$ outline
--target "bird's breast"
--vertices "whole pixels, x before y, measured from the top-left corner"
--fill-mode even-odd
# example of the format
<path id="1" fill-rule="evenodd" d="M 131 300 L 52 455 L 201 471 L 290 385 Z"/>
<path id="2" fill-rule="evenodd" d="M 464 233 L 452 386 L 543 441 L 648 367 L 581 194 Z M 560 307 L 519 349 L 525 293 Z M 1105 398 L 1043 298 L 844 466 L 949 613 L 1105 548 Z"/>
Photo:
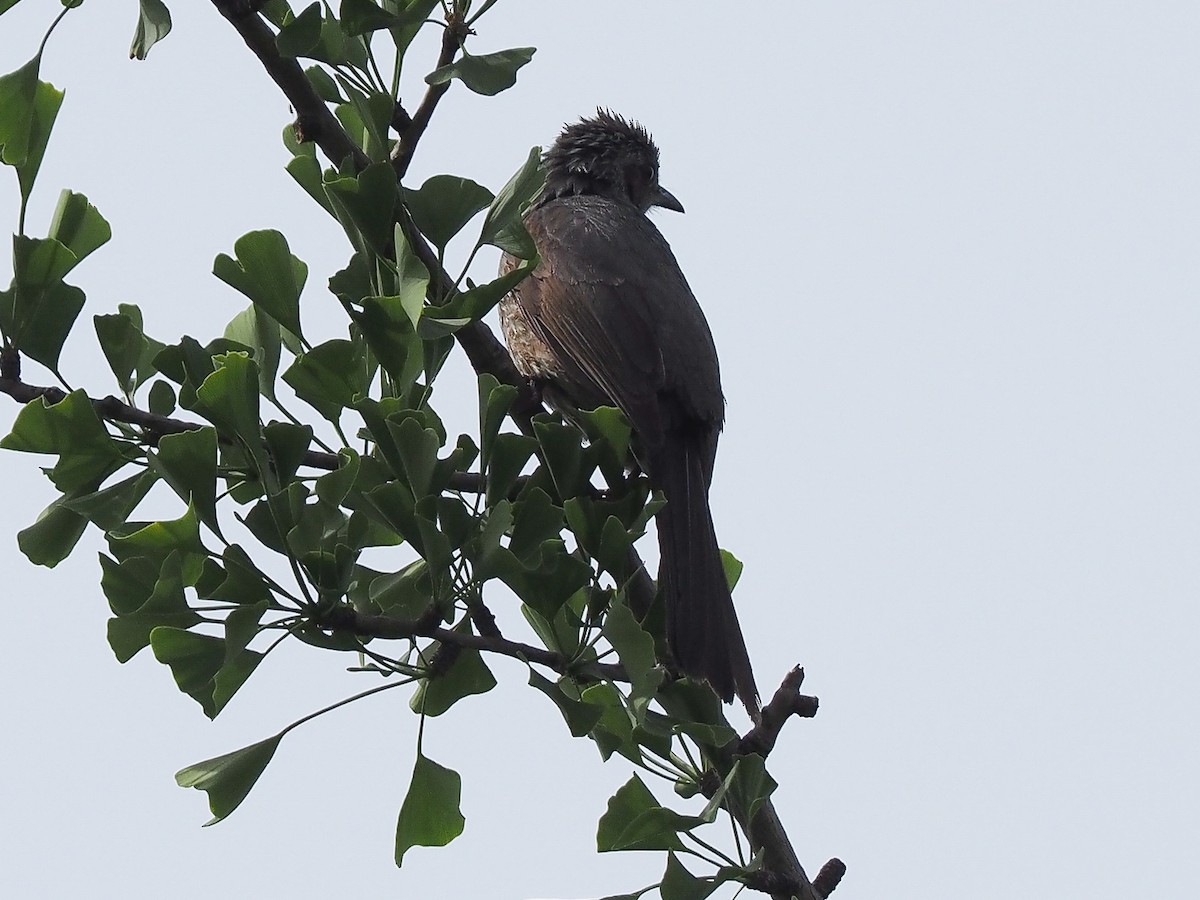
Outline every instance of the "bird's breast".
<path id="1" fill-rule="evenodd" d="M 551 379 L 559 373 L 560 368 L 556 359 L 550 349 L 532 327 L 515 293 L 510 293 L 500 302 L 499 311 L 502 332 L 515 366 L 524 378 L 535 380 Z"/>

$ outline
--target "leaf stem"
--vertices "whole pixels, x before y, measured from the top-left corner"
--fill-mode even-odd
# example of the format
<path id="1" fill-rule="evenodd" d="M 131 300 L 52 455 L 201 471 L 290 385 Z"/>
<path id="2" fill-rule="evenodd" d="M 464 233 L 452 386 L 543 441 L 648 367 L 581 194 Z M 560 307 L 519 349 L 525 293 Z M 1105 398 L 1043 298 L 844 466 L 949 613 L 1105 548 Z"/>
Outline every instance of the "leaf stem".
<path id="1" fill-rule="evenodd" d="M 351 696 L 307 715 L 286 726 L 278 735 L 282 737 L 292 730 L 313 719 L 369 696 L 409 684 L 417 679 L 410 678 L 400 681 L 375 687 Z"/>

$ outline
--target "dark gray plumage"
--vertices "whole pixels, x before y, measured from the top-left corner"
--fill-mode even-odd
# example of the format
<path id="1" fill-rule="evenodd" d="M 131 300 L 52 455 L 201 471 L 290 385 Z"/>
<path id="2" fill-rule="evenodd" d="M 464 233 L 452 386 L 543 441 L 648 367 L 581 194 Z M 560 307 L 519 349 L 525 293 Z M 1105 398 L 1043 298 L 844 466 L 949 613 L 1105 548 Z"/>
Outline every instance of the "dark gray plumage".
<path id="1" fill-rule="evenodd" d="M 635 431 L 640 460 L 653 486 L 663 491 L 668 504 L 657 516 L 661 555 L 659 581 L 666 605 L 668 642 L 681 672 L 707 681 L 727 703 L 736 695 L 756 715 L 759 701 L 748 654 L 724 576 L 707 498 L 724 411 L 717 354 L 708 324 L 666 240 L 644 213 L 654 206 L 683 211 L 678 201 L 658 184 L 659 152 L 644 128 L 602 109 L 595 116 L 566 127 L 543 159 L 547 186 L 524 220 L 541 257 L 538 266 L 500 305 L 503 331 L 518 370 L 541 386 L 545 400 L 566 412 L 606 405 L 621 408 Z"/>

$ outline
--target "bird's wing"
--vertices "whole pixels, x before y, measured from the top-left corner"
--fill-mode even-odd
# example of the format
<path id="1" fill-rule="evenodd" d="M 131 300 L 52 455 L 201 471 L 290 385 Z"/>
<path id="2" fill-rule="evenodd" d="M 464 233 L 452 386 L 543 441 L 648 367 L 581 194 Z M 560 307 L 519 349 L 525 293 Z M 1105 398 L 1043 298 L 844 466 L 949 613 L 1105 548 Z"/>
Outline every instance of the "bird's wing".
<path id="1" fill-rule="evenodd" d="M 664 430 L 682 424 L 664 420 L 664 415 L 682 416 L 712 429 L 719 428 L 724 412 L 715 349 L 706 322 L 664 238 L 647 218 L 629 206 L 593 196 L 556 200 L 533 211 L 525 220 L 542 259 L 536 271 L 518 288 L 521 304 L 532 324 L 564 363 L 564 378 L 591 396 L 600 396 L 623 411 L 644 441 L 654 445 Z M 676 395 L 677 403 L 659 403 L 663 394 Z"/>

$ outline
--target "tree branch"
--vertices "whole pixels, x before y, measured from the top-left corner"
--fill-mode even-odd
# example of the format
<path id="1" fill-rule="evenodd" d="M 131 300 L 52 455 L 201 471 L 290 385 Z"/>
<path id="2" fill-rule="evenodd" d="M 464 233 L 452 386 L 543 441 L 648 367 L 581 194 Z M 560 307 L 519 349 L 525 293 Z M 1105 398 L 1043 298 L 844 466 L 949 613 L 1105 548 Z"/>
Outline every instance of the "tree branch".
<path id="1" fill-rule="evenodd" d="M 256 16 L 242 17 L 228 13 L 234 0 L 211 0 L 227 17 L 295 107 L 303 122 L 313 129 L 312 137 L 331 160 L 343 160 L 350 156 L 359 169 L 370 161 L 353 143 L 312 87 L 297 62 L 280 58 L 270 29 Z M 762 804 L 753 822 L 741 821 L 756 850 L 763 849 L 765 866 L 782 880 L 796 886 L 785 893 L 772 893 L 776 900 L 797 896 L 804 900 L 823 900 L 823 896 L 811 884 L 769 799 Z M 473 322 L 455 334 L 477 373 L 489 372 L 502 382 L 516 386 L 520 392 L 511 415 L 525 433 L 531 432 L 530 417 L 542 407 L 528 384 L 516 371 L 509 356 L 488 327 L 479 322 Z M 431 274 L 431 289 L 446 298 L 453 292 L 453 282 L 439 264 L 436 256 L 402 206 L 399 225 L 415 253 Z M 633 579 L 631 605 L 648 609 L 654 594 L 653 581 L 648 577 Z M 629 562 L 636 568 L 642 564 L 636 553 L 631 551 Z M 837 880 L 829 878 L 825 883 L 832 889 Z"/>
<path id="2" fill-rule="evenodd" d="M 401 138 L 392 152 L 392 164 L 398 178 L 401 182 L 407 173 L 418 144 L 428 125 L 439 101 L 449 89 L 451 81 L 429 85 L 420 105 L 400 133 Z M 469 31 L 460 16 L 453 14 L 447 21 L 443 34 L 441 48 L 435 68 L 441 68 L 452 63 Z"/>
<path id="3" fill-rule="evenodd" d="M 798 666 L 790 670 L 768 704 L 761 711 L 759 722 L 739 741 L 737 753 L 744 755 L 754 753 L 766 758 L 773 748 L 785 721 L 792 716 L 810 718 L 816 715 L 818 707 L 818 698 L 800 694 L 799 689 L 804 679 L 804 669 Z"/>
<path id="4" fill-rule="evenodd" d="M 339 165 L 349 158 L 357 171 L 366 168 L 372 161 L 352 140 L 314 88 L 297 61 L 280 55 L 276 46 L 274 33 L 256 12 L 247 13 L 239 0 L 210 0 L 231 24 L 293 106 L 303 138 L 315 142 L 328 159 Z M 487 326 L 476 320 L 458 330 L 454 335 L 477 372 L 493 374 L 500 382 L 516 386 L 519 392 L 512 414 L 519 427 L 528 434 L 533 430 L 529 419 L 543 408 L 527 381 L 519 375 L 507 352 Z M 447 298 L 454 293 L 454 281 L 441 266 L 435 253 L 401 204 L 398 224 L 417 257 L 430 273 L 430 289 L 435 297 Z"/>
<path id="5" fill-rule="evenodd" d="M 314 624 L 324 629 L 383 639 L 404 639 L 416 637 L 426 637 L 464 649 L 471 649 L 498 654 L 546 666 L 561 674 L 583 675 L 615 681 L 629 682 L 628 676 L 621 665 L 595 662 L 578 665 L 568 658 L 556 652 L 517 642 L 495 635 L 482 635 L 455 631 L 441 626 L 434 622 L 360 613 L 347 606 L 338 606 L 314 619 Z"/>
<path id="6" fill-rule="evenodd" d="M 103 420 L 136 426 L 142 430 L 141 439 L 149 446 L 156 446 L 162 437 L 212 426 L 211 423 L 190 421 L 155 414 L 127 404 L 114 396 L 110 395 L 100 399 L 88 397 L 98 417 Z M 41 398 L 51 405 L 61 402 L 68 394 L 58 387 L 31 385 L 14 378 L 0 377 L 0 391 L 24 404 Z M 471 472 L 455 472 L 450 475 L 447 490 L 470 494 L 485 494 L 488 487 L 483 474 Z M 341 466 L 340 458 L 337 454 L 309 449 L 302 457 L 301 466 L 326 471 L 335 471 Z M 524 475 L 515 480 L 512 492 L 515 497 L 527 480 Z M 233 441 L 218 432 L 218 441 L 231 446 Z"/>
<path id="7" fill-rule="evenodd" d="M 314 141 L 335 165 L 340 165 L 349 157 L 357 170 L 364 168 L 372 161 L 352 140 L 324 101 L 317 93 L 297 60 L 280 56 L 273 32 L 253 7 L 237 0 L 212 0 L 213 5 L 231 24 L 260 61 L 267 73 L 286 96 L 304 127 L 305 138 Z"/>

